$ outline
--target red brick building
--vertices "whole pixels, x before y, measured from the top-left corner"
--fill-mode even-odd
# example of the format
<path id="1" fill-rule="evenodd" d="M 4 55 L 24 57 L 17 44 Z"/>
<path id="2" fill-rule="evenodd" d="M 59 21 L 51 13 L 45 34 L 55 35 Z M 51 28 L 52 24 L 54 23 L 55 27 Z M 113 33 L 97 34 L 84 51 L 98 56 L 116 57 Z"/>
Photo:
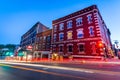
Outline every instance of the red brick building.
<path id="1" fill-rule="evenodd" d="M 36 37 L 35 49 L 33 57 L 41 58 L 46 57 L 50 56 L 48 57 L 50 57 L 51 49 L 51 41 L 52 29 L 48 29 L 50 30 L 47 30 L 43 32 L 37 34 Z"/>
<path id="2" fill-rule="evenodd" d="M 101 56 L 102 55 L 107 53 L 106 49 L 107 50 L 111 48 L 110 32 L 103 20 L 101 15 L 96 5 L 92 5 L 92 6 L 85 8 L 81 10 L 68 15 L 58 19 L 54 20 L 53 20 L 52 24 L 53 28 L 52 35 L 52 48 L 53 54 L 55 51 L 58 55 L 67 56 L 73 55 L 73 57 L 96 57 L 96 58 Z"/>

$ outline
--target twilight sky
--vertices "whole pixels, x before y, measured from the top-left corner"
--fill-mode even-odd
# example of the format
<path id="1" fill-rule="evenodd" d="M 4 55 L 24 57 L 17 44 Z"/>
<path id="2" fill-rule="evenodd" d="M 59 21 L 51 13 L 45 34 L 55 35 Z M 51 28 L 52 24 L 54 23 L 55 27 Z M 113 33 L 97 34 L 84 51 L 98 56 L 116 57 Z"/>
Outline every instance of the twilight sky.
<path id="1" fill-rule="evenodd" d="M 0 0 L 0 44 L 18 44 L 20 43 L 20 39 L 23 34 L 28 30 L 38 21 L 39 21 L 46 26 L 51 28 L 52 26 L 52 20 L 54 20 L 61 17 L 65 16 L 71 13 L 75 12 L 84 8 L 92 5 L 95 4 L 97 5 L 104 20 L 108 28 L 110 29 L 111 33 L 111 37 L 112 41 L 116 40 L 120 41 L 120 4 L 120 0 Z"/>

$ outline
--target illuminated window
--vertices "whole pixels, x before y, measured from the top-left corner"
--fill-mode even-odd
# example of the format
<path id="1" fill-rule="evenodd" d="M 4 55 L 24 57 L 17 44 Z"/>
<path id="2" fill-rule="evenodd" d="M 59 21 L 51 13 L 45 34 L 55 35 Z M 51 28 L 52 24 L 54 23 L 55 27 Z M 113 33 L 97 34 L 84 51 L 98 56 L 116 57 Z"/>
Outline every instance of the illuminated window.
<path id="1" fill-rule="evenodd" d="M 87 16 L 88 23 L 92 23 L 92 14 L 90 14 L 88 15 Z"/>
<path id="2" fill-rule="evenodd" d="M 64 39 L 64 33 L 60 33 L 59 35 L 59 39 L 60 41 Z"/>
<path id="3" fill-rule="evenodd" d="M 72 20 L 71 20 L 67 22 L 67 26 L 68 30 L 70 28 L 72 28 Z"/>
<path id="4" fill-rule="evenodd" d="M 82 24 L 82 16 L 81 18 L 77 18 L 76 21 L 76 26 L 81 26 Z"/>
<path id="5" fill-rule="evenodd" d="M 89 30 L 90 36 L 94 36 L 94 31 L 92 26 L 88 28 L 90 29 Z"/>
<path id="6" fill-rule="evenodd" d="M 84 36 L 83 29 L 78 29 L 77 32 L 77 38 L 83 38 Z"/>
<path id="7" fill-rule="evenodd" d="M 59 24 L 59 30 L 63 30 L 64 28 L 64 23 L 60 23 L 62 24 Z"/>
<path id="8" fill-rule="evenodd" d="M 67 39 L 72 39 L 72 31 L 68 31 L 67 34 Z"/>

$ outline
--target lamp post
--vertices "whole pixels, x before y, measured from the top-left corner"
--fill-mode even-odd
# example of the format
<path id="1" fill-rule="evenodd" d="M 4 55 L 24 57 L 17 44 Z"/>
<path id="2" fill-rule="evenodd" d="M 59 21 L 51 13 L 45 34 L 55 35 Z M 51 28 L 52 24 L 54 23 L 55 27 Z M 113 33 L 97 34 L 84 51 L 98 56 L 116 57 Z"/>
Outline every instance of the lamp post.
<path id="1" fill-rule="evenodd" d="M 119 57 L 118 52 L 118 43 L 119 43 L 116 39 L 114 43 L 115 43 L 115 54 L 118 58 Z"/>

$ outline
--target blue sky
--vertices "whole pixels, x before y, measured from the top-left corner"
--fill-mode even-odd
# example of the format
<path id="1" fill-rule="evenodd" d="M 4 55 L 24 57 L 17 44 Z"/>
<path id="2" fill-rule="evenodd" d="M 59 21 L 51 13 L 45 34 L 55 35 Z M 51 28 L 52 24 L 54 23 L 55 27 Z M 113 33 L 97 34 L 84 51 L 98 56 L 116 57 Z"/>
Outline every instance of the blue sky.
<path id="1" fill-rule="evenodd" d="M 39 21 L 45 25 L 51 28 L 52 26 L 52 20 L 54 20 L 58 18 L 62 17 L 69 14 L 82 9 L 91 5 L 95 4 L 97 5 L 104 20 L 108 28 L 110 29 L 111 33 L 111 37 L 112 41 L 115 40 L 116 40 L 120 41 L 120 20 L 120 0 L 0 0 L 0 44 L 10 44 L 8 43 L 14 44 L 18 44 L 20 43 L 20 39 L 23 34 L 28 30 L 38 21 Z"/>

